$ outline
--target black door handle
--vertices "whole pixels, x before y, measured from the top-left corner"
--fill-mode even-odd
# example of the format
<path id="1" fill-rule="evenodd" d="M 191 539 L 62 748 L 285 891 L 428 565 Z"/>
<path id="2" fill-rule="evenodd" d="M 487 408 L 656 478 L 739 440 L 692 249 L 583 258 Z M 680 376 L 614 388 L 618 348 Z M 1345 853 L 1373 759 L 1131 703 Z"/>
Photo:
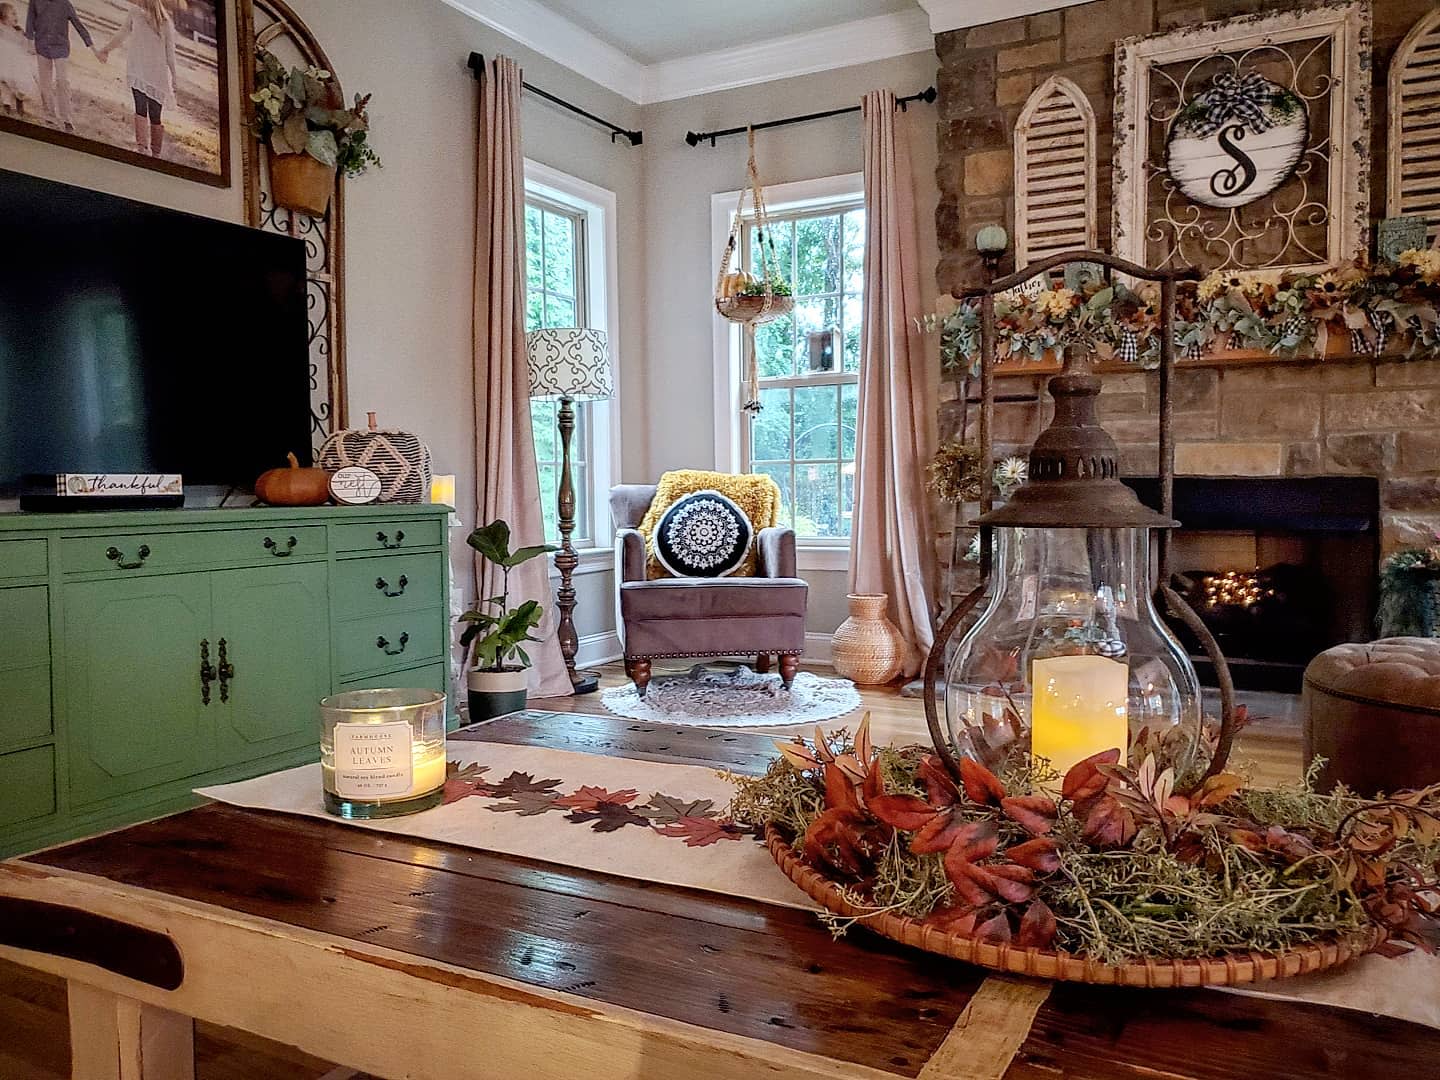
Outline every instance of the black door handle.
<path id="1" fill-rule="evenodd" d="M 263 546 L 275 557 L 287 557 L 291 555 L 298 542 L 296 535 L 290 535 L 283 549 L 273 538 L 267 536 L 264 540 Z"/>
<path id="2" fill-rule="evenodd" d="M 383 636 L 377 637 L 376 646 L 388 655 L 393 656 L 398 655 L 404 652 L 408 644 L 409 638 L 408 632 L 402 632 L 398 640 L 398 648 L 392 649 L 388 640 Z"/>
<path id="3" fill-rule="evenodd" d="M 386 549 L 394 549 L 400 547 L 405 537 L 405 533 L 401 530 L 397 530 L 392 544 L 387 533 L 383 531 L 377 531 L 376 536 L 377 541 Z"/>
<path id="4" fill-rule="evenodd" d="M 388 582 L 382 578 L 377 578 L 375 587 L 385 596 L 390 598 L 402 596 L 408 585 L 408 577 L 402 574 L 397 581 L 398 588 L 394 590 L 390 590 Z"/>
<path id="5" fill-rule="evenodd" d="M 216 676 L 215 668 L 211 665 L 208 639 L 202 639 L 200 646 L 200 652 L 201 662 L 199 671 L 202 691 L 202 704 L 206 706 L 210 704 L 211 694 L 210 685 Z"/>
<path id="6" fill-rule="evenodd" d="M 151 549 L 146 544 L 142 544 L 137 551 L 137 559 L 133 561 L 126 561 L 122 552 L 114 546 L 109 547 L 105 553 L 107 559 L 116 563 L 118 568 L 125 570 L 141 568 L 151 553 Z"/>

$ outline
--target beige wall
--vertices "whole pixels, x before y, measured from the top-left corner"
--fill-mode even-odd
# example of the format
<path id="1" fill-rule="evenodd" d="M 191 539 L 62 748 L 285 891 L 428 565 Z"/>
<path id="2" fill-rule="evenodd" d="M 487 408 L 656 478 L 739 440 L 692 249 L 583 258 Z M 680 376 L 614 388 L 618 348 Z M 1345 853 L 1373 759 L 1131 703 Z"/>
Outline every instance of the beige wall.
<path id="1" fill-rule="evenodd" d="M 865 91 L 886 87 L 905 97 L 934 83 L 938 61 L 933 53 L 921 52 L 893 59 L 653 105 L 645 108 L 646 148 L 643 188 L 648 256 L 644 269 L 647 354 L 644 396 L 626 403 L 626 431 L 640 427 L 647 432 L 643 474 L 627 473 L 627 480 L 653 479 L 666 469 L 716 466 L 712 293 L 716 272 L 711 249 L 711 195 L 740 189 L 746 181 L 747 141 L 742 135 L 691 148 L 684 140 L 685 132 L 733 127 L 745 123 L 858 104 Z M 757 159 L 763 182 L 774 184 L 859 172 L 863 167 L 862 123 L 858 113 L 757 133 Z M 936 265 L 934 214 L 938 198 L 934 107 L 911 105 L 902 123 L 912 151 L 921 252 L 923 302 L 933 309 L 936 285 L 930 269 Z M 846 616 L 847 572 L 805 570 L 812 587 L 807 624 L 811 633 L 830 633 Z"/>

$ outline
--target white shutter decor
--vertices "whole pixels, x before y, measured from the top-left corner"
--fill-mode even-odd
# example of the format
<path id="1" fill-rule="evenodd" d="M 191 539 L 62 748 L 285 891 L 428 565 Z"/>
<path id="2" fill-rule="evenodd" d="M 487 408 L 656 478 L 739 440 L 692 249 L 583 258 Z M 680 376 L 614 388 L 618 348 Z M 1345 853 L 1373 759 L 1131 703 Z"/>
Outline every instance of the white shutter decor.
<path id="1" fill-rule="evenodd" d="M 1046 80 L 1029 98 L 1016 123 L 1014 146 L 1015 190 L 1015 237 L 1017 266 L 1063 251 L 1096 247 L 1096 119 L 1089 101 L 1076 85 L 1066 78 L 1055 76 Z"/>
<path id="2" fill-rule="evenodd" d="M 1429 237 L 1433 243 L 1440 228 L 1440 8 L 1430 12 L 1413 27 L 1393 57 L 1389 75 L 1389 147 L 1387 205 L 1388 217 L 1419 216 L 1427 219 Z"/>

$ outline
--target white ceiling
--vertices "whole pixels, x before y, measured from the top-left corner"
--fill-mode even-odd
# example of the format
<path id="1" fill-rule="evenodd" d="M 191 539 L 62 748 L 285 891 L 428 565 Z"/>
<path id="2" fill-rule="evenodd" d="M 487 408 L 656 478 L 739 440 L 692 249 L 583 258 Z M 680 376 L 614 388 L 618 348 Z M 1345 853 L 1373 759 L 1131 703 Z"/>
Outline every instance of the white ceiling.
<path id="1" fill-rule="evenodd" d="M 540 0 L 546 6 L 645 65 L 713 51 L 760 43 L 772 38 L 810 32 L 873 16 L 922 11 L 917 0 Z"/>
<path id="2" fill-rule="evenodd" d="M 525 46 L 639 104 L 670 100 L 843 67 L 933 49 L 933 34 L 1079 3 L 1087 0 L 442 0 Z"/>

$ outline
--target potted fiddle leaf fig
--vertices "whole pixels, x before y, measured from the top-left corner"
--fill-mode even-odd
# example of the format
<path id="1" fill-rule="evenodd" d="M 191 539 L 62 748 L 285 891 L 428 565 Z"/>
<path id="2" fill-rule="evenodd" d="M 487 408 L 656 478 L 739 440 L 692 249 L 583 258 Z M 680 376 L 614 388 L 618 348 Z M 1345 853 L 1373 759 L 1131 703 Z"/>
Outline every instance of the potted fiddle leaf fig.
<path id="1" fill-rule="evenodd" d="M 382 163 L 368 142 L 368 96 L 357 95 L 349 107 L 331 72 L 314 67 L 289 69 L 269 51 L 259 50 L 256 55 L 253 127 L 256 137 L 267 146 L 272 196 L 278 206 L 320 217 L 327 211 L 338 170 L 352 177 Z"/>
<path id="2" fill-rule="evenodd" d="M 501 573 L 501 593 L 483 600 L 476 608 L 462 614 L 459 621 L 466 626 L 460 639 L 468 657 L 473 648 L 476 664 L 468 673 L 469 721 L 474 723 L 526 708 L 527 669 L 532 665 L 523 643 L 539 641 L 531 633 L 539 624 L 545 612 L 539 600 L 529 599 L 512 608 L 509 597 L 509 574 L 516 566 L 559 549 L 551 545 L 533 545 L 510 550 L 510 528 L 503 519 L 473 530 L 466 542 Z"/>

